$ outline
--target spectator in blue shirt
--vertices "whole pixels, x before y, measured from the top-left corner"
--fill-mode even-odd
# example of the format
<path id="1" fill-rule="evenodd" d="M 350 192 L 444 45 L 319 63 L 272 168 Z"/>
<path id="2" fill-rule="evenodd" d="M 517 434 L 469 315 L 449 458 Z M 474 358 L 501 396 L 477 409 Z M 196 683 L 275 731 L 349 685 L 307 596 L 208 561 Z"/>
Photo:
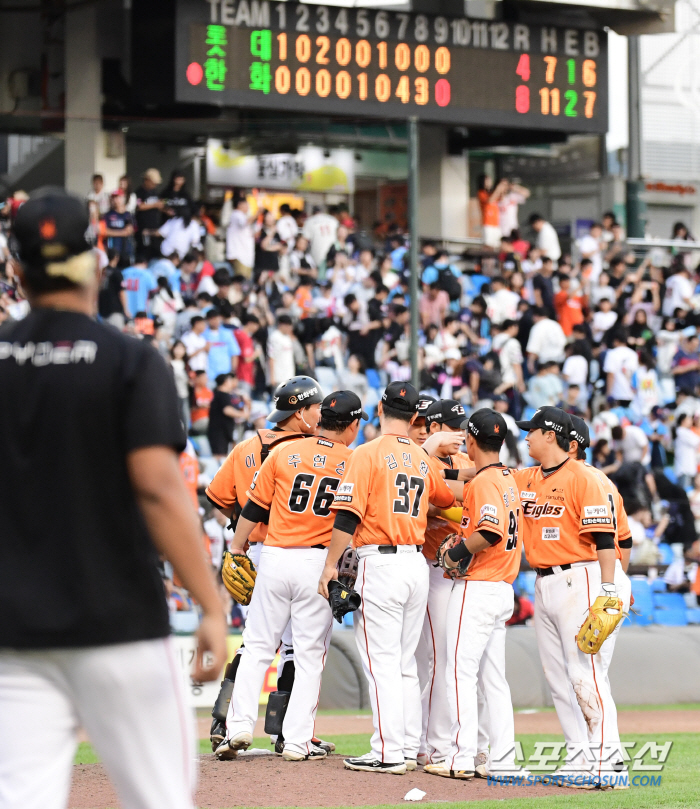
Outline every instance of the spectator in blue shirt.
<path id="1" fill-rule="evenodd" d="M 159 277 L 165 277 L 171 288 L 180 291 L 180 272 L 178 268 L 180 263 L 180 258 L 177 252 L 169 256 L 161 258 L 150 265 L 149 269 L 155 279 Z"/>
<path id="2" fill-rule="evenodd" d="M 210 345 L 208 356 L 208 376 L 211 381 L 215 381 L 220 374 L 236 373 L 240 348 L 232 330 L 222 326 L 222 317 L 219 309 L 213 308 L 206 313 L 207 328 L 202 335 Z"/>
<path id="3" fill-rule="evenodd" d="M 404 257 L 407 252 L 403 237 L 399 235 L 395 235 L 390 238 L 390 253 L 393 269 L 400 273 L 404 270 Z"/>
<path id="4" fill-rule="evenodd" d="M 156 280 L 147 267 L 146 256 L 142 253 L 137 256 L 135 264 L 122 272 L 124 282 L 123 287 L 126 293 L 128 311 L 132 313 L 147 311 L 150 293 L 157 288 Z"/>

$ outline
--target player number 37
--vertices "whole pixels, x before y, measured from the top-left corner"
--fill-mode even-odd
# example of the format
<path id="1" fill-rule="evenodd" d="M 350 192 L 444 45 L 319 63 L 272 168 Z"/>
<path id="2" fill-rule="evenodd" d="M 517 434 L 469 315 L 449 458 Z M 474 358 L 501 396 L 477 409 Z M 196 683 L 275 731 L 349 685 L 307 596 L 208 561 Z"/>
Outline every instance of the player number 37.
<path id="1" fill-rule="evenodd" d="M 425 482 L 423 478 L 418 476 L 411 476 L 410 478 L 404 473 L 397 473 L 395 480 L 395 485 L 397 489 L 398 498 L 393 501 L 393 513 L 400 514 L 407 514 L 410 512 L 411 517 L 416 518 L 419 516 L 421 498 L 425 487 Z M 411 509 L 411 491 L 415 492 L 413 500 L 413 505 Z"/>

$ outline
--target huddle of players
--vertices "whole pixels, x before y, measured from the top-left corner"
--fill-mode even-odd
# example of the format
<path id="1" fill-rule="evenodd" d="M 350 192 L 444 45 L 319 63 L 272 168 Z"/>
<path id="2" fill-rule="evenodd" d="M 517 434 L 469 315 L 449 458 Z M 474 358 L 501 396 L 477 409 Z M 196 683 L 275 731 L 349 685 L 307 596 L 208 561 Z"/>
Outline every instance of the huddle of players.
<path id="1" fill-rule="evenodd" d="M 458 401 L 422 399 L 408 383 L 389 384 L 378 408 L 382 436 L 350 452 L 363 414 L 358 396 L 340 391 L 323 400 L 315 381 L 300 376 L 279 387 L 271 420 L 279 426 L 236 446 L 207 492 L 212 502 L 227 513 L 239 515 L 232 551 L 250 542 L 249 554 L 260 566 L 244 636 L 245 652 L 229 664 L 215 712 L 211 740 L 219 758 L 232 757 L 250 745 L 264 673 L 282 643 L 278 690 L 292 691 L 275 750 L 291 761 L 324 758 L 334 747 L 312 736 L 321 676 L 332 629 L 326 589 L 344 549 L 352 542 L 358 558 L 357 588 L 363 598 L 356 619 L 356 641 L 369 686 L 374 726 L 370 753 L 344 762 L 348 769 L 401 774 L 422 764 L 430 774 L 465 779 L 516 770 L 512 704 L 505 676 L 505 623 L 513 611 L 513 582 L 519 570 L 521 537 L 529 561 L 537 571 L 535 622 L 540 653 L 569 750 L 565 772 L 600 774 L 622 760 L 615 711 L 607 676 L 616 633 L 595 656 L 585 655 L 575 646 L 576 631 L 598 591 L 619 593 L 628 608 L 630 587 L 620 560 L 628 559 L 629 532 L 618 492 L 600 472 L 576 461 L 589 441 L 585 424 L 554 408 L 543 408 L 519 427 L 527 431 L 531 455 L 542 466 L 508 471 L 497 459 L 508 428 L 500 414 L 479 410 L 467 419 Z M 458 451 L 467 430 L 467 456 Z M 594 745 L 598 752 L 593 761 L 586 757 Z M 442 567 L 435 567 L 436 553 L 442 553 Z M 458 531 L 441 549 L 442 539 Z"/>

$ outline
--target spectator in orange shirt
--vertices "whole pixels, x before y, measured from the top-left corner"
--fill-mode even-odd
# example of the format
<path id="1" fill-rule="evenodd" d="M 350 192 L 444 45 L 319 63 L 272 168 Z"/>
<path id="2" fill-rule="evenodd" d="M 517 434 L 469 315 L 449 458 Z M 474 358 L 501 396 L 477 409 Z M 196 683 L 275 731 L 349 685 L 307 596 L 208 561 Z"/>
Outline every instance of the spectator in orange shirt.
<path id="1" fill-rule="evenodd" d="M 583 311 L 583 307 L 586 302 L 585 298 L 574 294 L 571 288 L 571 279 L 568 275 L 560 274 L 559 277 L 560 291 L 554 295 L 554 306 L 556 313 L 556 318 L 560 325 L 564 333 L 567 337 L 571 336 L 574 326 L 584 322 Z"/>
<path id="2" fill-rule="evenodd" d="M 197 434 L 206 434 L 209 420 L 209 411 L 213 397 L 213 393 L 208 384 L 207 371 L 198 371 L 195 376 L 193 392 L 193 398 L 194 402 L 191 411 L 191 422 L 193 432 Z"/>
<path id="3" fill-rule="evenodd" d="M 503 194 L 507 185 L 502 180 L 494 189 L 492 177 L 482 174 L 479 178 L 479 190 L 477 194 L 481 210 L 484 244 L 494 250 L 500 249 L 501 236 L 498 201 Z"/>

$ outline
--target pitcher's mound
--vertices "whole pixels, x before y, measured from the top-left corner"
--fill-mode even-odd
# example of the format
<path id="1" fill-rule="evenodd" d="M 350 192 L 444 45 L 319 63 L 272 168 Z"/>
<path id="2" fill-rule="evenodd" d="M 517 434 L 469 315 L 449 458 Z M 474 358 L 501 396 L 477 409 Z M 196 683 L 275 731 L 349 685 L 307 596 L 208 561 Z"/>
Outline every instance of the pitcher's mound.
<path id="1" fill-rule="evenodd" d="M 214 808 L 239 806 L 254 807 L 310 807 L 365 806 L 381 804 L 401 804 L 408 791 L 415 787 L 427 793 L 422 802 L 456 802 L 565 794 L 558 787 L 538 786 L 525 787 L 489 786 L 485 780 L 477 779 L 465 782 L 431 776 L 419 769 L 401 776 L 350 771 L 343 768 L 343 757 L 334 755 L 322 761 L 286 762 L 277 756 L 251 756 L 221 763 L 212 756 L 201 756 L 199 786 L 196 798 L 198 807 Z M 103 809 L 119 805 L 116 794 L 101 764 L 74 766 L 69 809 Z"/>

